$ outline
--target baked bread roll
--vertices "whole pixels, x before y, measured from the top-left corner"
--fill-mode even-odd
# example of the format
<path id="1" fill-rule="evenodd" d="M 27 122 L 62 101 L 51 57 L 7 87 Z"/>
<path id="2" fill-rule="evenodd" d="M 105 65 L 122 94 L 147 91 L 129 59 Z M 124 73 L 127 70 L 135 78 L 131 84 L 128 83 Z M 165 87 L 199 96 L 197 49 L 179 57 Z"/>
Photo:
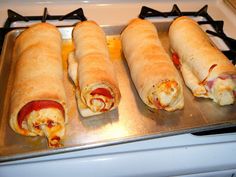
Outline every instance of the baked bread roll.
<path id="1" fill-rule="evenodd" d="M 14 69 L 14 81 L 11 94 L 10 119 L 10 126 L 17 133 L 28 136 L 47 136 L 49 147 L 57 147 L 61 146 L 61 140 L 63 139 L 65 132 L 65 124 L 67 120 L 66 97 L 63 82 L 63 72 L 61 54 L 61 47 L 62 41 L 60 32 L 52 25 L 45 23 L 40 23 L 30 27 L 21 33 L 17 38 L 15 42 L 13 55 Z"/>
<path id="2" fill-rule="evenodd" d="M 213 101 L 221 105 L 227 105 L 235 103 L 236 89 L 236 70 L 235 66 L 231 63 L 225 55 L 213 45 L 208 37 L 204 31 L 200 27 L 197 22 L 188 17 L 183 16 L 176 19 L 171 25 L 169 31 L 169 36 L 171 45 L 175 58 L 179 58 L 180 67 L 182 72 L 183 77 L 186 84 L 191 90 L 196 97 L 205 97 L 213 99 Z"/>
<path id="3" fill-rule="evenodd" d="M 182 83 L 179 75 L 177 70 L 173 64 L 169 56 L 164 49 L 160 41 L 156 28 L 152 23 L 147 20 L 139 19 L 133 19 L 124 30 L 121 35 L 122 45 L 123 51 L 128 64 L 131 76 L 137 90 L 143 102 L 150 107 L 156 109 L 163 109 L 167 111 L 173 111 L 178 109 L 182 109 L 184 105 L 184 101 Z"/>
<path id="4" fill-rule="evenodd" d="M 75 84 L 76 88 L 76 96 L 79 110 L 81 115 L 85 117 L 103 113 L 111 110 L 117 107 L 119 103 L 120 99 L 120 93 L 112 62 L 110 61 L 108 48 L 107 46 L 105 34 L 101 28 L 95 22 L 91 21 L 84 21 L 78 23 L 73 30 L 73 40 L 75 47 L 74 54 L 70 54 L 69 59 L 69 74 Z"/>

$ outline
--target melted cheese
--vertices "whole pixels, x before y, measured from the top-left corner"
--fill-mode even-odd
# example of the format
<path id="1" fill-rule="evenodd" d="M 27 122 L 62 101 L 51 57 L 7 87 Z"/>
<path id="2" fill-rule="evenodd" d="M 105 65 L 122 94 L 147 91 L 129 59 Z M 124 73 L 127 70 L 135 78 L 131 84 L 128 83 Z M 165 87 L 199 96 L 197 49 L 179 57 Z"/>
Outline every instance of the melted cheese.
<path id="1" fill-rule="evenodd" d="M 74 49 L 74 45 L 72 41 L 72 39 L 63 39 L 62 46 L 62 55 L 63 69 L 66 70 L 68 65 L 67 58 L 68 58 L 68 54 L 72 52 Z"/>
<path id="2" fill-rule="evenodd" d="M 71 52 L 68 57 L 68 72 L 69 76 L 75 85 L 76 86 L 78 86 L 78 79 L 77 81 L 78 76 L 76 75 L 78 75 L 77 71 L 78 69 L 78 65 L 74 55 L 74 52 Z"/>
<path id="3" fill-rule="evenodd" d="M 227 79 L 221 80 L 223 79 L 217 78 L 218 79 L 214 80 L 214 83 L 211 89 L 206 88 L 206 86 L 202 84 L 199 84 L 200 81 L 198 79 L 192 72 L 190 68 L 186 64 L 182 64 L 181 70 L 186 84 L 191 90 L 193 92 L 194 96 L 199 97 L 211 98 L 215 102 L 219 104 L 220 105 L 226 105 L 233 104 L 235 100 L 235 99 L 233 91 L 234 89 L 235 91 L 236 85 L 231 78 Z"/>
<path id="4" fill-rule="evenodd" d="M 75 92 L 76 93 L 77 103 L 79 110 L 80 114 L 84 117 L 87 117 L 101 114 L 101 112 L 94 112 L 85 105 L 85 103 L 81 100 L 80 93 L 80 92 L 77 88 Z M 115 108 L 113 106 L 113 108 L 111 110 Z"/>
<path id="5" fill-rule="evenodd" d="M 234 93 L 235 88 L 236 90 L 236 85 L 234 81 L 231 78 L 222 80 L 224 79 L 217 78 L 214 82 L 214 83 L 211 90 L 210 91 L 210 96 L 214 101 L 220 105 L 226 105 L 233 104 L 235 100 Z"/>
<path id="6" fill-rule="evenodd" d="M 166 81 L 168 82 L 164 82 L 159 85 L 157 89 L 157 92 L 155 92 L 158 99 L 161 104 L 161 105 L 166 106 L 170 105 L 176 98 L 177 97 L 178 89 L 176 84 L 177 84 L 176 82 Z"/>
<path id="7" fill-rule="evenodd" d="M 98 88 L 104 88 L 108 90 L 112 93 L 109 87 L 104 84 L 96 84 L 85 89 L 86 90 L 88 90 L 84 93 L 83 91 L 83 95 L 78 95 L 80 94 L 78 82 L 77 77 L 78 79 L 78 71 L 77 73 L 78 68 L 78 64 L 74 55 L 74 52 L 71 52 L 68 57 L 68 61 L 69 65 L 68 66 L 68 72 L 69 76 L 73 82 L 76 87 L 76 95 L 79 109 L 81 114 L 86 117 L 89 116 L 99 114 L 101 113 L 101 110 L 109 110 L 112 108 L 112 104 L 114 104 L 115 99 L 110 99 L 102 95 L 91 95 L 90 93 L 94 90 Z M 91 110 L 87 110 L 88 107 Z"/>
<path id="8" fill-rule="evenodd" d="M 118 60 L 122 59 L 122 49 L 121 44 L 120 35 L 113 35 L 111 36 L 107 36 L 107 43 L 109 51 L 109 55 L 111 60 Z"/>
<path id="9" fill-rule="evenodd" d="M 114 102 L 114 98 L 112 99 L 106 97 L 106 96 L 96 94 L 94 95 L 89 94 L 94 90 L 98 88 L 104 88 L 110 91 L 110 93 L 112 93 L 109 87 L 103 84 L 97 84 L 93 86 L 92 86 L 87 89 L 88 91 L 82 95 L 80 96 L 85 99 L 82 99 L 90 109 L 94 112 L 99 112 L 106 109 L 106 110 L 110 110 Z"/>
<path id="10" fill-rule="evenodd" d="M 65 132 L 64 121 L 64 117 L 61 111 L 55 108 L 47 108 L 36 111 L 32 111 L 28 116 L 27 114 L 26 120 L 23 124 L 24 128 L 38 135 L 42 136 L 46 136 L 48 139 L 49 144 L 53 141 L 52 139 L 56 136 L 61 138 L 63 137 Z"/>
<path id="11" fill-rule="evenodd" d="M 158 101 L 160 105 L 164 109 L 168 111 L 173 111 L 173 110 L 182 108 L 182 106 L 184 106 L 179 104 L 181 98 L 180 97 L 180 89 L 178 85 L 175 81 L 167 81 L 163 82 L 157 86 L 154 86 L 152 90 L 149 95 L 149 99 L 152 104 L 154 105 L 154 100 L 158 100 Z"/>

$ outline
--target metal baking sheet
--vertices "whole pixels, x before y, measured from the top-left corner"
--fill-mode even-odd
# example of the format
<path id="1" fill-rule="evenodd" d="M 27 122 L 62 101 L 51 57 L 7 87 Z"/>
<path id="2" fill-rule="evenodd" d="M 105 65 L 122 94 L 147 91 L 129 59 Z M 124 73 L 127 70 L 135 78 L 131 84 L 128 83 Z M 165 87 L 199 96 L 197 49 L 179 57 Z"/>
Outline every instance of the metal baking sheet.
<path id="1" fill-rule="evenodd" d="M 48 149 L 45 137 L 26 137 L 15 133 L 9 126 L 9 111 L 11 86 L 14 76 L 12 63 L 11 59 L 14 42 L 16 38 L 22 30 L 15 30 L 8 33 L 5 39 L 0 62 L 0 128 L 0 162 L 34 157 L 59 153 L 63 153 L 85 149 L 128 142 L 173 135 L 185 133 L 191 133 L 215 129 L 236 126 L 236 104 L 228 106 L 221 107 L 214 103 L 210 99 L 198 98 L 194 98 L 189 90 L 185 86 L 184 91 L 185 106 L 184 109 L 173 112 L 160 111 L 154 112 L 148 109 L 141 100 L 130 78 L 130 74 L 125 60 L 122 54 L 121 45 L 119 35 L 124 26 L 105 26 L 104 29 L 108 36 L 107 38 L 111 59 L 114 65 L 117 75 L 122 98 L 118 108 L 110 112 L 97 116 L 86 118 L 81 117 L 78 112 L 74 92 L 74 88 L 68 76 L 67 69 L 67 55 L 73 48 L 71 37 L 72 27 L 63 27 L 59 28 L 63 37 L 63 56 L 64 76 L 67 98 L 68 96 L 69 120 L 66 129 L 66 137 L 64 141 L 64 147 L 56 149 Z M 167 32 L 170 22 L 161 22 L 156 24 L 159 32 L 159 36 L 167 52 L 169 52 L 169 44 Z"/>

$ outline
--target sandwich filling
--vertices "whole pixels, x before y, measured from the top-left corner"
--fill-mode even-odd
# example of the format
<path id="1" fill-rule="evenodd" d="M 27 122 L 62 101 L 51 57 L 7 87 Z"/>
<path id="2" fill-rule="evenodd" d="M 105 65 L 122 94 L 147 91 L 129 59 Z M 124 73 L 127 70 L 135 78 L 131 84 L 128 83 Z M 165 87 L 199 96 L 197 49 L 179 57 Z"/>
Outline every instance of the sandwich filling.
<path id="1" fill-rule="evenodd" d="M 63 137 L 65 132 L 64 123 L 64 108 L 58 103 L 54 101 L 48 100 L 39 100 L 37 101 L 33 101 L 27 104 L 22 108 L 18 114 L 18 119 L 17 119 L 19 127 L 25 131 L 29 131 L 36 134 L 37 135 L 42 136 L 46 136 L 48 140 L 49 147 L 57 147 L 61 146 L 60 141 L 62 137 Z"/>
<path id="2" fill-rule="evenodd" d="M 180 100 L 180 89 L 179 85 L 176 81 L 172 81 L 168 80 L 166 81 L 164 81 L 159 84 L 153 86 L 153 87 L 149 93 L 148 98 L 149 101 L 153 106 L 154 107 L 158 109 L 163 109 L 169 111 L 175 110 Z"/>
<path id="3" fill-rule="evenodd" d="M 82 93 L 81 97 L 83 102 L 94 112 L 106 112 L 112 109 L 114 105 L 115 101 L 114 95 L 110 88 L 107 85 L 103 84 L 97 84 L 99 85 L 94 85 L 87 88 L 85 92 Z"/>
<path id="4" fill-rule="evenodd" d="M 222 75 L 212 80 L 207 81 L 205 85 L 205 86 L 209 93 L 210 98 L 211 98 L 217 103 L 220 105 L 226 105 L 233 104 L 235 100 L 236 94 L 236 75 Z"/>
<path id="5" fill-rule="evenodd" d="M 207 97 L 211 98 L 215 102 L 219 104 L 220 105 L 227 105 L 232 104 L 235 102 L 236 92 L 236 75 L 231 75 L 227 74 L 221 75 L 218 77 L 214 79 L 209 79 L 211 73 L 217 66 L 217 64 L 213 64 L 208 70 L 208 73 L 206 77 L 201 81 L 196 77 L 188 66 L 180 61 L 178 54 L 175 51 L 172 55 L 172 59 L 174 64 L 181 69 L 186 85 L 191 89 L 194 95 L 194 96 L 201 97 Z"/>

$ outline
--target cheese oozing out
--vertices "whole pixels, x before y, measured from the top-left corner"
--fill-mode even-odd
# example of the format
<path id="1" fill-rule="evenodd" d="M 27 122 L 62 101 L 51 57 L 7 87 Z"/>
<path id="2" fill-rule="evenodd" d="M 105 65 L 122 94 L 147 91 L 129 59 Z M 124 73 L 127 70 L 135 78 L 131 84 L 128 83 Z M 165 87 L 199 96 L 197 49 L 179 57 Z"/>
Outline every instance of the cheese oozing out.
<path id="1" fill-rule="evenodd" d="M 26 116 L 25 120 L 22 123 L 22 128 L 23 128 L 36 134 L 40 136 L 45 136 L 47 137 L 49 146 L 60 146 L 59 142 L 64 135 L 65 133 L 64 121 L 64 117 L 62 111 L 58 109 L 54 108 L 45 108 L 36 111 L 34 110 Z"/>
<path id="2" fill-rule="evenodd" d="M 235 100 L 235 96 L 234 93 L 236 89 L 236 81 L 231 78 L 222 79 L 219 77 L 215 79 L 211 88 L 208 88 L 210 97 L 212 98 L 214 102 L 218 103 L 220 105 L 226 105 L 233 104 Z"/>
<path id="3" fill-rule="evenodd" d="M 114 105 L 115 99 L 111 90 L 107 85 L 103 84 L 94 84 L 94 85 L 89 87 L 85 90 L 88 90 L 82 94 L 81 97 L 83 102 L 94 112 L 105 112 L 111 110 Z M 111 97 L 107 97 L 106 95 L 100 94 L 92 94 L 94 90 L 98 89 L 100 88 L 105 89 L 113 96 Z"/>
<path id="4" fill-rule="evenodd" d="M 109 87 L 107 85 L 103 84 L 94 84 L 91 86 L 86 87 L 88 88 L 84 88 L 85 92 L 81 92 L 79 91 L 76 96 L 78 97 L 78 93 L 82 94 L 81 95 L 79 99 L 81 98 L 81 100 L 83 103 L 85 105 L 90 109 L 93 113 L 92 113 L 88 113 L 91 111 L 85 110 L 87 109 L 80 107 L 81 111 L 85 111 L 88 112 L 83 115 L 96 115 L 94 113 L 105 112 L 110 110 L 113 108 L 114 104 L 115 101 L 114 96 L 111 98 L 104 95 L 98 94 L 94 94 L 92 95 L 93 90 L 100 88 L 104 88 L 105 89 L 112 94 L 113 93 Z M 77 69 L 78 71 L 78 64 L 74 55 L 74 51 L 69 54 L 68 61 L 69 65 L 68 70 L 69 75 L 75 86 L 80 90 L 77 78 L 78 76 Z"/>
<path id="5" fill-rule="evenodd" d="M 164 81 L 159 84 L 153 87 L 149 93 L 149 97 L 148 95 L 149 100 L 153 105 L 155 108 L 160 109 L 171 110 L 174 108 L 170 108 L 178 104 L 180 94 L 180 89 L 177 82 L 173 81 Z"/>

